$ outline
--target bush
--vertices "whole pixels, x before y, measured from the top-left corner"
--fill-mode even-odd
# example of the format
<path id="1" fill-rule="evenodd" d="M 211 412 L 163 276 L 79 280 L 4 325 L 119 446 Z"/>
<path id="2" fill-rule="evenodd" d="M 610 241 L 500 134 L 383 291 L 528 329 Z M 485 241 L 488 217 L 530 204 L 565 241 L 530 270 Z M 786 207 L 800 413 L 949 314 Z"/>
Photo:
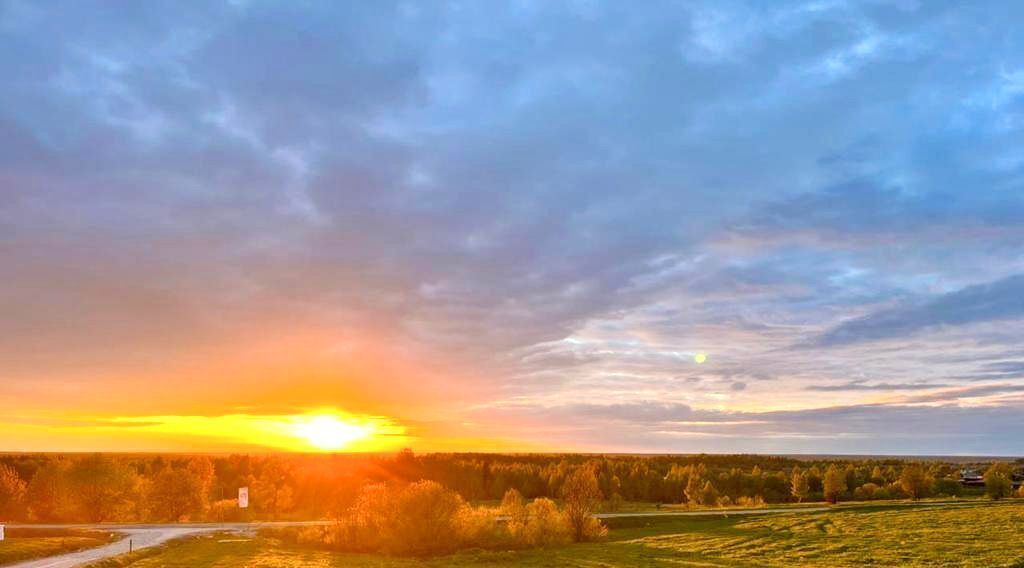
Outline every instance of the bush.
<path id="1" fill-rule="evenodd" d="M 960 496 L 963 492 L 963 488 L 958 480 L 946 477 L 942 477 L 935 480 L 933 487 L 933 492 L 938 495 L 949 496 L 953 497 Z"/>
<path id="2" fill-rule="evenodd" d="M 565 515 L 552 500 L 545 498 L 537 498 L 526 507 L 527 520 L 522 535 L 522 543 L 529 546 L 543 546 L 566 543 L 570 541 L 570 524 Z"/>
<path id="3" fill-rule="evenodd" d="M 238 503 L 237 499 L 226 499 L 216 501 L 211 504 L 208 513 L 208 520 L 215 522 L 239 522 L 245 519 L 245 513 L 243 509 L 238 508 Z"/>
<path id="4" fill-rule="evenodd" d="M 505 494 L 502 501 L 501 510 L 502 514 L 506 517 L 506 529 L 510 537 L 514 541 L 521 541 L 528 521 L 527 510 L 522 496 L 516 489 L 508 489 Z"/>
<path id="5" fill-rule="evenodd" d="M 462 508 L 467 505 L 457 493 L 446 489 L 435 481 L 419 481 L 408 486 L 399 493 L 390 512 L 390 518 L 386 526 L 388 537 L 386 544 L 387 549 L 396 553 L 422 556 L 454 551 L 459 543 L 454 537 L 458 532 L 458 517 Z"/>
<path id="6" fill-rule="evenodd" d="M 755 495 L 751 497 L 741 496 L 735 502 L 736 505 L 749 508 L 757 508 L 764 507 L 766 503 L 761 495 Z"/>
<path id="7" fill-rule="evenodd" d="M 877 499 L 877 496 L 880 490 L 879 486 L 874 483 L 868 482 L 854 490 L 854 497 L 858 500 L 868 500 Z"/>

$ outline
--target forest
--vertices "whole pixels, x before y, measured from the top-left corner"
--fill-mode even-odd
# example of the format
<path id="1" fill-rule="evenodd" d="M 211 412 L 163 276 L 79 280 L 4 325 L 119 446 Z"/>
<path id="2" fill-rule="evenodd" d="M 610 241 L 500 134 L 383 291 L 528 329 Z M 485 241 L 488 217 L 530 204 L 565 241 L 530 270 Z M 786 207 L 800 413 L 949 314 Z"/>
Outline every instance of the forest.
<path id="1" fill-rule="evenodd" d="M 406 449 L 396 454 L 200 455 L 150 454 L 12 454 L 0 456 L 0 520 L 43 522 L 215 521 L 342 518 L 369 487 L 400 489 L 418 481 L 432 481 L 469 503 L 497 505 L 511 489 L 526 500 L 541 498 L 561 499 L 567 479 L 580 469 L 596 480 L 598 509 L 613 512 L 630 502 L 708 507 L 747 506 L 796 502 L 899 499 L 988 493 L 993 498 L 1012 497 L 1020 463 L 968 463 L 937 460 L 918 462 L 887 458 L 840 459 L 745 455 L 416 454 Z M 984 474 L 984 487 L 964 487 L 960 482 L 961 471 L 971 469 Z M 236 497 L 239 487 L 249 487 L 251 508 L 239 509 Z"/>

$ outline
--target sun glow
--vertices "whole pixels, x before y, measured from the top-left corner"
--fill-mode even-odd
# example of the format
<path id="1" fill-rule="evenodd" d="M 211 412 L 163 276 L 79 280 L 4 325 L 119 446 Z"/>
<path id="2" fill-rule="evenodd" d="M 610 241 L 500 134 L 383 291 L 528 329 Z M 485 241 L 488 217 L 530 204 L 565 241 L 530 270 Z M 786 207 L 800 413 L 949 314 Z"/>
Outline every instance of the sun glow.
<path id="1" fill-rule="evenodd" d="M 320 450 L 334 451 L 344 449 L 354 442 L 368 438 L 374 435 L 375 429 L 371 423 L 359 423 L 344 421 L 333 415 L 314 415 L 300 418 L 293 428 L 295 434 L 306 441 L 312 446 Z"/>
<path id="2" fill-rule="evenodd" d="M 331 408 L 323 408 L 300 414 L 234 414 L 214 416 L 188 415 L 156 415 L 117 417 L 83 417 L 70 421 L 66 419 L 47 425 L 25 425 L 20 435 L 28 436 L 35 435 L 50 439 L 62 436 L 84 439 L 102 439 L 112 444 L 116 440 L 118 449 L 130 451 L 158 448 L 187 448 L 198 451 L 239 451 L 268 450 L 308 452 L 375 452 L 396 450 L 413 444 L 416 439 L 408 433 L 405 426 L 389 417 L 349 413 Z"/>

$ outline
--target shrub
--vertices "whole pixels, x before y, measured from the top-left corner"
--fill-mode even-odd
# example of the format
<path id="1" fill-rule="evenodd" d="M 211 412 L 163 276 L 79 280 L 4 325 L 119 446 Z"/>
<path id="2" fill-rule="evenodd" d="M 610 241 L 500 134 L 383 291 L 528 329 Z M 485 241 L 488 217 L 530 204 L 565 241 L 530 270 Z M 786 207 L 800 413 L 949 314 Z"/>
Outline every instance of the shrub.
<path id="1" fill-rule="evenodd" d="M 389 537 L 386 544 L 386 549 L 400 554 L 427 555 L 453 551 L 457 546 L 457 541 L 454 537 L 457 533 L 457 517 L 465 504 L 462 498 L 454 492 L 446 489 L 435 481 L 419 481 L 408 486 L 397 495 L 389 522 L 386 526 Z"/>
<path id="2" fill-rule="evenodd" d="M 537 498 L 526 507 L 527 521 L 522 534 L 522 542 L 529 546 L 543 546 L 566 543 L 570 540 L 570 525 L 564 513 L 559 510 L 557 506 L 552 500 L 545 498 Z"/>
<path id="3" fill-rule="evenodd" d="M 750 508 L 755 508 L 764 507 L 766 504 L 762 496 L 760 495 L 755 495 L 751 497 L 742 496 L 737 499 L 735 503 L 740 506 Z"/>
<path id="4" fill-rule="evenodd" d="M 527 511 L 521 494 L 516 489 L 508 489 L 505 494 L 502 501 L 501 510 L 502 514 L 506 517 L 506 529 L 513 541 L 520 541 L 523 533 L 525 531 L 528 519 Z"/>
<path id="5" fill-rule="evenodd" d="M 963 488 L 958 480 L 946 477 L 942 477 L 935 480 L 933 487 L 933 492 L 938 495 L 952 496 L 953 497 L 962 495 Z"/>
<path id="6" fill-rule="evenodd" d="M 880 490 L 879 486 L 872 482 L 868 482 L 854 490 L 854 498 L 860 500 L 868 500 L 877 499 Z"/>
<path id="7" fill-rule="evenodd" d="M 216 501 L 210 505 L 208 516 L 209 520 L 216 522 L 237 522 L 244 520 L 244 510 L 238 508 L 238 503 L 237 499 L 225 499 Z"/>

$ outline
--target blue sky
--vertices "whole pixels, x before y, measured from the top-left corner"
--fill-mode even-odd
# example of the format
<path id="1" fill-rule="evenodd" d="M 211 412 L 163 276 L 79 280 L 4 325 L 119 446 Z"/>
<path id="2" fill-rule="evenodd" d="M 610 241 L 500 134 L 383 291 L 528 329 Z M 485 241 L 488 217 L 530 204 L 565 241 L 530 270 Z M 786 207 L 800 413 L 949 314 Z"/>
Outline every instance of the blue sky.
<path id="1" fill-rule="evenodd" d="M 428 449 L 456 440 L 493 439 L 495 448 L 555 448 L 619 451 L 1024 454 L 1024 192 L 1024 40 L 1021 8 L 1008 2 L 393 2 L 54 3 L 0 2 L 0 276 L 0 413 L 52 440 L 57 421 L 112 416 L 297 412 L 315 405 L 396 418 Z"/>

